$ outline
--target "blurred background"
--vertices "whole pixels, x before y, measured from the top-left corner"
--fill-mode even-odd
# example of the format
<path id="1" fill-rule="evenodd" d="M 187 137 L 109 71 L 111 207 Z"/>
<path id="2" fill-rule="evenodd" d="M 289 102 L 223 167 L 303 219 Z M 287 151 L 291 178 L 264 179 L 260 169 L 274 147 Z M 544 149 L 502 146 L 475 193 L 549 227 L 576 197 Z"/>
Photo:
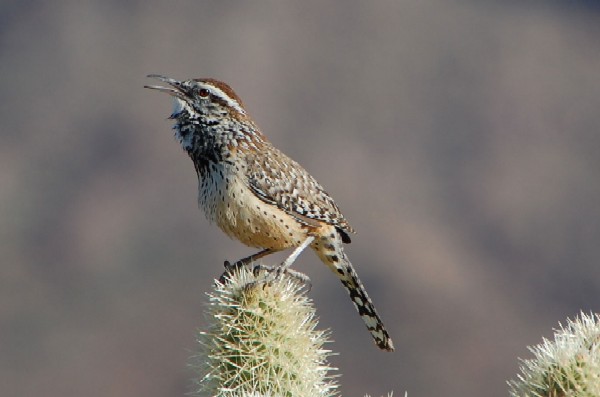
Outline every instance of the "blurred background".
<path id="1" fill-rule="evenodd" d="M 347 250 L 395 340 L 396 353 L 378 352 L 337 279 L 308 251 L 294 266 L 309 275 L 322 327 L 332 328 L 342 393 L 347 396 L 381 395 L 390 391 L 411 396 L 507 396 L 506 380 L 516 377 L 519 357 L 530 357 L 526 347 L 552 335 L 552 328 L 581 311 L 600 311 L 600 7 L 596 1 L 386 1 L 304 2 L 84 1 L 57 2 L 3 1 L 0 7 L 0 387 L 3 396 L 181 396 L 193 389 L 187 359 L 196 350 L 195 332 L 207 325 L 202 312 L 213 279 L 221 274 L 223 261 L 249 255 L 253 250 L 231 240 L 205 220 L 196 203 L 197 180 L 192 164 L 172 137 L 169 97 L 142 88 L 151 72 L 179 78 L 215 77 L 230 83 L 272 142 L 304 166 L 327 188 L 358 232 Z"/>

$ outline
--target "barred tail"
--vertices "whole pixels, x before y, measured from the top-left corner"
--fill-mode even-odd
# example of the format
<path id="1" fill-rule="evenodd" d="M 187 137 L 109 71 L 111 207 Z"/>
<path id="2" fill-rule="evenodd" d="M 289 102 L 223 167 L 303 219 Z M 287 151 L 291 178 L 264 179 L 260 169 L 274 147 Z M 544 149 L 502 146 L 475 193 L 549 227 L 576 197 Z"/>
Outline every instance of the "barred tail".
<path id="1" fill-rule="evenodd" d="M 342 243 L 339 238 L 335 238 L 334 241 L 330 239 L 318 241 L 313 244 L 313 247 L 323 262 L 337 275 L 349 294 L 353 303 L 372 336 L 377 346 L 381 349 L 387 351 L 394 351 L 393 343 L 384 325 L 351 263 L 343 250 Z"/>

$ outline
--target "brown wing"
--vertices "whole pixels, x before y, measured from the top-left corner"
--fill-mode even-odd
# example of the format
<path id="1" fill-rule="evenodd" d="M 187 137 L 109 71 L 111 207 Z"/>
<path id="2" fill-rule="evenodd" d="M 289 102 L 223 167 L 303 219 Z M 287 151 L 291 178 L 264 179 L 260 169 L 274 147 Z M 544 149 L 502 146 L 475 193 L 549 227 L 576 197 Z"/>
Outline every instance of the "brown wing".
<path id="1" fill-rule="evenodd" d="M 277 206 L 303 223 L 311 225 L 312 221 L 319 221 L 335 226 L 341 233 L 344 242 L 351 242 L 348 234 L 354 231 L 342 214 L 332 198 L 324 189 L 303 167 L 270 144 L 265 142 L 260 155 L 248 154 L 247 160 L 248 164 L 248 178 L 250 187 L 254 193 L 264 201 Z"/>

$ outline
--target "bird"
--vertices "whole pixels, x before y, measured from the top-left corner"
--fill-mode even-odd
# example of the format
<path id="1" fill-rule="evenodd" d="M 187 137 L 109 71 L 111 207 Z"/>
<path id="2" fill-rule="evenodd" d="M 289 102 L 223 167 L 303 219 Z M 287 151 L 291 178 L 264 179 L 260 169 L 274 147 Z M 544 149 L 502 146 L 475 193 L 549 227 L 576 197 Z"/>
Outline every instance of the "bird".
<path id="1" fill-rule="evenodd" d="M 179 80 L 151 73 L 148 78 L 156 79 L 166 85 L 144 85 L 148 89 L 160 91 L 173 97 L 173 109 L 169 119 L 174 120 L 174 135 L 193 162 L 198 178 L 198 204 L 210 222 L 217 224 L 224 233 L 248 246 L 262 250 L 238 261 L 235 265 L 246 265 L 270 254 L 292 248 L 292 253 L 278 267 L 279 271 L 288 269 L 304 249 L 310 247 L 316 254 L 337 276 L 347 291 L 354 305 L 377 346 L 384 351 L 394 351 L 392 340 L 346 253 L 343 245 L 351 242 L 350 234 L 355 232 L 332 198 L 317 180 L 300 165 L 274 146 L 263 133 L 248 113 L 241 99 L 228 84 L 213 78 Z"/>

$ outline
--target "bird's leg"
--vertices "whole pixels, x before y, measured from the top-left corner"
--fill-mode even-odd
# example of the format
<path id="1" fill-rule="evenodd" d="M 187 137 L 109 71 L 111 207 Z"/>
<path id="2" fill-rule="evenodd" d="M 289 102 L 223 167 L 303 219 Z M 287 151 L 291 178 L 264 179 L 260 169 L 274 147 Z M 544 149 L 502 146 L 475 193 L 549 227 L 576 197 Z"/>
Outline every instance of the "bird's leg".
<path id="1" fill-rule="evenodd" d="M 277 273 L 280 274 L 288 270 L 288 269 L 294 262 L 303 250 L 313 242 L 315 236 L 308 236 L 300 246 L 296 247 L 292 253 L 288 257 L 284 262 L 277 267 Z"/>
<path id="2" fill-rule="evenodd" d="M 224 261 L 225 272 L 220 276 L 219 280 L 222 284 L 226 282 L 226 277 L 230 274 L 235 270 L 247 265 L 248 264 L 268 255 L 269 255 L 278 251 L 273 249 L 268 248 L 249 256 L 241 259 L 237 261 L 232 264 L 228 261 Z"/>
<path id="3" fill-rule="evenodd" d="M 271 269 L 271 273 L 276 278 L 285 273 L 291 276 L 300 280 L 301 282 L 310 284 L 310 280 L 307 276 L 302 273 L 289 269 L 290 267 L 305 248 L 311 244 L 314 239 L 314 236 L 308 236 L 303 242 L 300 246 L 296 247 L 292 253 L 288 256 L 284 262 L 277 266 Z"/>
<path id="4" fill-rule="evenodd" d="M 287 269 L 282 272 L 297 280 L 305 286 L 308 292 L 312 289 L 312 283 L 310 279 L 306 274 L 291 269 Z M 279 272 L 280 266 L 269 266 L 258 264 L 253 269 L 254 275 L 257 276 L 260 274 L 260 271 L 264 271 L 268 272 L 268 276 L 264 279 L 267 281 L 271 281 L 269 279 L 271 274 L 275 273 L 277 277 L 280 273 Z"/>
<path id="5" fill-rule="evenodd" d="M 254 271 L 256 276 L 262 270 L 269 272 L 264 280 L 268 282 L 272 281 L 283 274 L 286 274 L 298 280 L 302 283 L 307 285 L 309 291 L 311 288 L 310 278 L 306 275 L 300 272 L 289 269 L 296 259 L 305 248 L 311 244 L 314 239 L 314 236 L 309 236 L 304 240 L 300 246 L 296 247 L 292 253 L 288 256 L 284 262 L 279 265 L 273 267 L 261 265 L 255 266 Z"/>
<path id="6" fill-rule="evenodd" d="M 228 261 L 225 261 L 224 263 L 225 269 L 229 271 L 239 268 L 268 255 L 269 255 L 278 251 L 276 250 L 268 248 L 249 256 L 241 259 L 237 261 L 232 264 Z"/>

